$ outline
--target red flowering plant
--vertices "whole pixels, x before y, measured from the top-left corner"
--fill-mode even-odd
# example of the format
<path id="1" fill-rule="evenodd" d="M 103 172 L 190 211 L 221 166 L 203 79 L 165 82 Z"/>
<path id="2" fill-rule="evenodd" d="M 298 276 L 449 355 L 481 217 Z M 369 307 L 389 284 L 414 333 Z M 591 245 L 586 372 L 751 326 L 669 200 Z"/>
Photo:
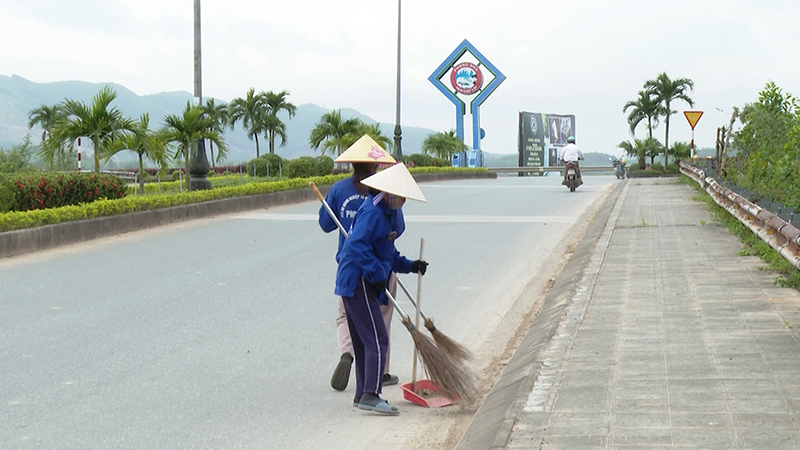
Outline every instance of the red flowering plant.
<path id="1" fill-rule="evenodd" d="M 126 185 L 120 178 L 114 175 L 82 173 L 29 173 L 13 174 L 6 183 L 7 188 L 3 193 L 6 197 L 0 205 L 9 211 L 25 211 L 37 209 L 44 209 L 90 202 L 103 198 L 114 199 L 124 197 L 126 190 Z"/>

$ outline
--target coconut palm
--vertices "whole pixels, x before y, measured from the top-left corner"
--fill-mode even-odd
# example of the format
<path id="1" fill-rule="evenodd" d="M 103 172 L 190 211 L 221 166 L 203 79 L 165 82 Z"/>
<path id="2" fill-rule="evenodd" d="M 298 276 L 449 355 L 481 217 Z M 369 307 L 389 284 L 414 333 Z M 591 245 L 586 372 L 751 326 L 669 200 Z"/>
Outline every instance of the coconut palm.
<path id="1" fill-rule="evenodd" d="M 439 158 L 452 159 L 453 155 L 468 149 L 468 147 L 456 134 L 455 130 L 451 130 L 447 132 L 441 132 L 429 134 L 424 140 L 422 146 L 422 151 L 428 154 L 432 154 Z"/>
<path id="2" fill-rule="evenodd" d="M 70 99 L 65 100 L 62 106 L 66 119 L 58 123 L 53 131 L 54 145 L 45 145 L 43 150 L 52 161 L 53 153 L 56 147 L 63 148 L 70 145 L 79 137 L 86 136 L 92 142 L 94 150 L 94 173 L 99 173 L 100 163 L 110 143 L 124 134 L 135 131 L 135 123 L 131 119 L 125 118 L 119 110 L 110 106 L 118 94 L 106 84 L 94 97 L 90 105 Z"/>
<path id="3" fill-rule="evenodd" d="M 144 179 L 143 160 L 146 158 L 154 162 L 161 168 L 166 167 L 166 144 L 157 133 L 149 128 L 149 114 L 144 113 L 135 125 L 135 132 L 123 135 L 113 140 L 109 145 L 107 153 L 107 159 L 117 153 L 125 150 L 129 150 L 137 153 L 139 165 L 139 186 L 140 195 L 144 194 Z"/>
<path id="4" fill-rule="evenodd" d="M 278 93 L 268 92 L 260 94 L 263 102 L 267 107 L 267 117 L 264 122 L 264 132 L 266 132 L 269 142 L 269 151 L 274 154 L 275 144 L 275 136 L 281 137 L 281 147 L 286 144 L 285 124 L 276 115 L 282 111 L 286 111 L 290 119 L 296 114 L 296 106 L 285 99 L 290 94 L 286 91 L 282 91 Z"/>
<path id="5" fill-rule="evenodd" d="M 628 108 L 632 108 L 627 118 L 632 137 L 635 133 L 635 129 L 642 120 L 647 120 L 648 137 L 652 137 L 652 133 L 653 127 L 658 125 L 659 118 L 664 112 L 661 104 L 654 97 L 654 95 L 645 91 L 639 91 L 639 96 L 636 100 L 628 101 L 623 108 L 623 113 L 627 112 Z"/>
<path id="6" fill-rule="evenodd" d="M 159 135 L 164 142 L 177 144 L 173 158 L 183 157 L 185 162 L 185 169 L 187 176 L 189 173 L 189 157 L 191 149 L 195 147 L 200 139 L 207 139 L 218 146 L 221 152 L 228 149 L 220 133 L 214 129 L 214 119 L 205 115 L 199 106 L 193 106 L 188 102 L 182 115 L 169 115 L 164 118 L 165 127 Z M 187 182 L 187 186 L 191 189 L 191 185 Z"/>
<path id="7" fill-rule="evenodd" d="M 220 133 L 221 133 L 225 126 L 227 126 L 229 121 L 229 110 L 228 105 L 224 103 L 217 105 L 212 97 L 202 107 L 205 115 L 214 120 L 214 125 L 212 129 Z M 210 144 L 210 152 L 212 168 L 215 167 L 214 148 L 213 143 Z M 217 156 L 216 161 L 220 161 L 228 154 L 225 152 L 219 151 Z"/>
<path id="8" fill-rule="evenodd" d="M 655 79 L 646 81 L 644 87 L 649 94 L 654 95 L 663 108 L 662 114 L 665 118 L 665 139 L 663 147 L 665 149 L 664 156 L 664 166 L 666 170 L 668 164 L 669 134 L 669 121 L 670 117 L 675 111 L 671 110 L 671 102 L 674 100 L 682 100 L 689 104 L 689 106 L 693 106 L 693 101 L 689 96 L 687 92 L 693 90 L 694 83 L 691 79 L 685 78 L 670 79 L 666 73 L 662 72 Z"/>
<path id="9" fill-rule="evenodd" d="M 30 130 L 37 125 L 42 128 L 42 145 L 43 145 L 57 123 L 65 118 L 65 114 L 61 105 L 57 104 L 52 106 L 44 105 L 34 109 L 29 112 L 29 122 L 28 126 Z"/>
<path id="10" fill-rule="evenodd" d="M 229 124 L 232 131 L 236 122 L 241 121 L 249 139 L 255 140 L 256 146 L 256 157 L 260 156 L 260 150 L 259 146 L 258 135 L 264 131 L 264 119 L 268 113 L 267 106 L 265 105 L 263 96 L 255 94 L 255 89 L 251 88 L 247 93 L 245 98 L 236 98 L 231 101 L 229 105 Z"/>
<path id="11" fill-rule="evenodd" d="M 315 150 L 319 149 L 323 155 L 329 150 L 336 156 L 340 155 L 345 148 L 348 148 L 344 145 L 347 134 L 357 133 L 362 123 L 359 119 L 355 118 L 343 120 L 341 114 L 341 110 L 335 110 L 323 115 L 312 130 L 309 137 L 309 143 Z"/>

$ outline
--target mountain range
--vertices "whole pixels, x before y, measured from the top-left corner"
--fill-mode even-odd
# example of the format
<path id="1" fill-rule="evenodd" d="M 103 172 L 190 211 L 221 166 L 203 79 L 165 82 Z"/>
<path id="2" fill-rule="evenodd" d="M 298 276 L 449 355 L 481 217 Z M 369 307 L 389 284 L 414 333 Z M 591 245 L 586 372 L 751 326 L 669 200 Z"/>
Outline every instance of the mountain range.
<path id="1" fill-rule="evenodd" d="M 37 127 L 28 129 L 28 116 L 30 111 L 43 105 L 53 106 L 66 98 L 90 104 L 93 97 L 105 84 L 91 83 L 79 81 L 65 81 L 46 83 L 36 83 L 16 75 L 10 77 L 0 75 L 0 148 L 8 148 L 21 143 L 25 135 L 30 133 L 33 144 L 40 144 L 42 130 Z M 139 96 L 123 86 L 112 83 L 107 83 L 118 94 L 113 104 L 127 118 L 137 119 L 144 113 L 149 113 L 152 128 L 163 126 L 163 118 L 170 114 L 181 114 L 188 101 L 192 101 L 193 95 L 186 91 L 170 92 Z M 279 146 L 280 140 L 276 141 L 276 153 L 284 159 L 294 159 L 301 156 L 317 156 L 321 153 L 308 145 L 308 136 L 322 115 L 332 111 L 314 104 L 297 105 L 296 115 L 290 119 L 284 111 L 279 116 L 286 125 L 286 146 Z M 248 138 L 240 123 L 236 123 L 234 130 L 226 129 L 224 135 L 229 150 L 227 161 L 230 165 L 248 161 L 256 156 L 256 143 Z M 404 154 L 420 153 L 423 139 L 435 130 L 416 127 L 402 127 L 402 145 Z M 357 118 L 368 124 L 377 123 L 373 119 L 353 109 L 341 108 L 342 118 Z M 380 123 L 383 134 L 393 138 L 394 124 Z M 260 135 L 259 144 L 261 154 L 269 151 L 267 139 Z M 136 155 L 131 152 L 119 153 L 120 158 L 134 160 Z M 215 99 L 216 104 L 225 103 L 230 100 Z"/>

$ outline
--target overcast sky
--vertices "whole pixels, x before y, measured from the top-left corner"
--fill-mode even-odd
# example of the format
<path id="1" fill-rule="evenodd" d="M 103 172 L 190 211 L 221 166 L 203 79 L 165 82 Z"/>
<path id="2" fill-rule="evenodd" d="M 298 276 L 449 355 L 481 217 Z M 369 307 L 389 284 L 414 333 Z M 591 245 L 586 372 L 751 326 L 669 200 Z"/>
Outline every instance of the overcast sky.
<path id="1" fill-rule="evenodd" d="M 691 109 L 706 111 L 696 127 L 696 146 L 713 148 L 717 126 L 727 125 L 732 107 L 755 101 L 760 90 L 771 80 L 787 91 L 800 96 L 800 3 L 796 0 L 719 1 L 581 0 L 544 1 L 534 0 L 454 1 L 402 0 L 401 124 L 445 131 L 455 128 L 455 106 L 426 79 L 465 38 L 507 77 L 481 107 L 481 127 L 487 132 L 481 148 L 491 153 L 516 153 L 519 111 L 576 115 L 576 137 L 582 150 L 622 154 L 616 145 L 630 136 L 622 106 L 636 97 L 644 82 L 664 71 L 672 78 L 686 77 L 695 81 L 693 109 L 682 102 L 674 103 L 669 140 L 690 141 L 691 130 L 681 111 Z M 202 0 L 203 95 L 229 101 L 253 87 L 258 91 L 289 91 L 293 104 L 314 103 L 327 108 L 351 107 L 381 122 L 395 123 L 397 0 Z M 38 83 L 67 80 L 118 83 L 140 95 L 179 90 L 193 92 L 193 0 L 0 0 L 0 75 L 17 75 Z M 663 142 L 663 124 L 654 133 Z M 637 138 L 646 136 L 644 124 L 637 131 Z"/>

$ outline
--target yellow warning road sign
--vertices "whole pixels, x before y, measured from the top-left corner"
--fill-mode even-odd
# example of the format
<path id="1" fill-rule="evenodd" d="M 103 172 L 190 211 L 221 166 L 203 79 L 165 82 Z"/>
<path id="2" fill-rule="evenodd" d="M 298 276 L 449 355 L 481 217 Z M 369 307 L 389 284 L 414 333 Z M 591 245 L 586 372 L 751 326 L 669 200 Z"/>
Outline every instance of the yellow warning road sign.
<path id="1" fill-rule="evenodd" d="M 703 111 L 684 111 L 684 114 L 688 121 L 690 125 L 692 130 L 694 130 L 695 126 L 703 114 Z"/>

